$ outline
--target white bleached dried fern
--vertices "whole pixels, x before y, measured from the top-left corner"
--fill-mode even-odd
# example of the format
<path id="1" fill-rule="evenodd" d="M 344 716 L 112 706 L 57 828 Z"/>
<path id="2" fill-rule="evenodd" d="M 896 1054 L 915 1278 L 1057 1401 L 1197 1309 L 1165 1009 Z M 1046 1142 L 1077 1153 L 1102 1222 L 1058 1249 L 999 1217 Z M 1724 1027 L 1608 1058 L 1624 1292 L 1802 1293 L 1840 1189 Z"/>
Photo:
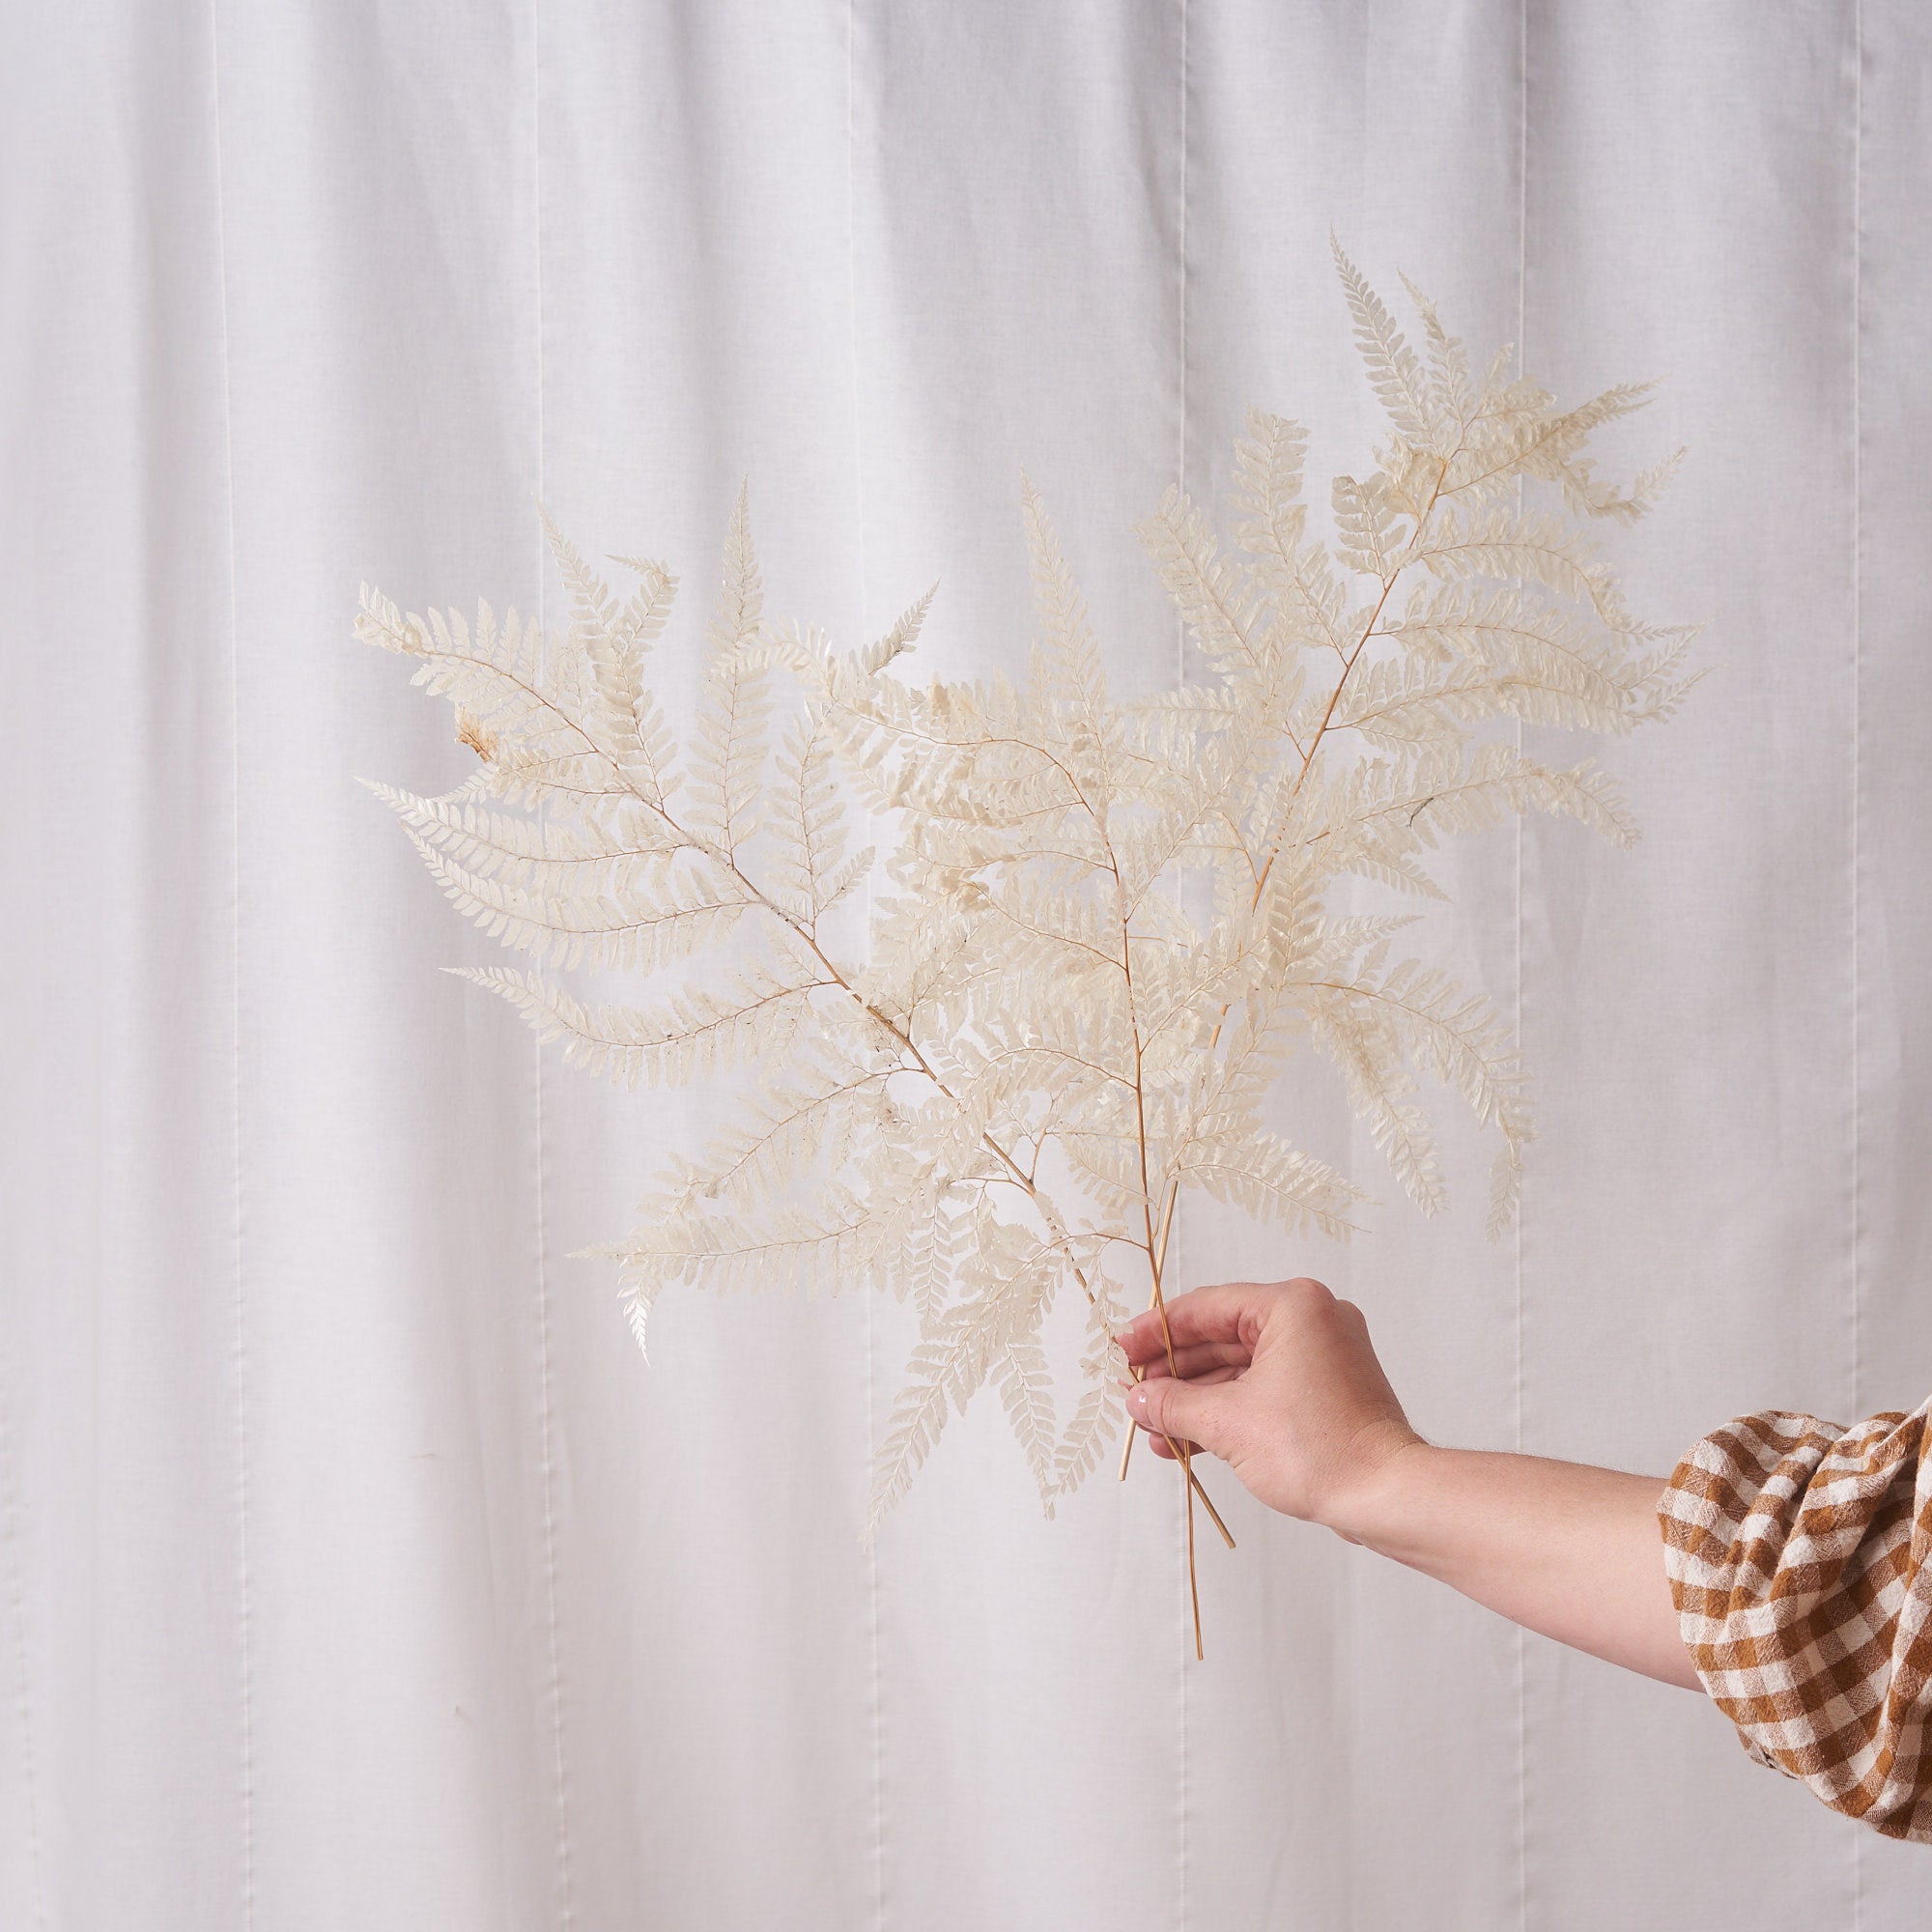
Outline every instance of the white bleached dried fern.
<path id="1" fill-rule="evenodd" d="M 673 1157 L 631 1236 L 581 1252 L 617 1258 L 634 1328 L 665 1286 L 876 1286 L 913 1304 L 921 1336 L 876 1465 L 870 1528 L 980 1387 L 997 1387 L 1047 1509 L 1092 1471 L 1122 1420 L 1114 1342 L 1135 1288 L 1156 1300 L 1178 1196 L 1191 1187 L 1290 1229 L 1346 1233 L 1360 1190 L 1263 1126 L 1263 1101 L 1298 1044 L 1330 1059 L 1403 1189 L 1430 1214 L 1445 1193 L 1416 1072 L 1446 1082 L 1497 1136 L 1490 1228 L 1513 1215 L 1530 1110 L 1514 1041 L 1486 1000 L 1392 949 L 1405 918 L 1346 916 L 1330 901 L 1346 877 L 1441 898 L 1427 859 L 1442 838 L 1531 810 L 1570 815 L 1624 845 L 1637 834 L 1596 764 L 1548 767 L 1483 729 L 1501 718 L 1615 736 L 1672 713 L 1690 632 L 1639 623 L 1581 526 L 1642 515 L 1671 465 L 1617 493 L 1594 476 L 1588 436 L 1643 400 L 1625 386 L 1567 412 L 1497 357 L 1479 379 L 1422 296 L 1416 349 L 1338 248 L 1344 292 L 1389 434 L 1367 475 L 1334 480 L 1330 542 L 1308 532 L 1301 429 L 1257 410 L 1235 452 L 1234 549 L 1173 489 L 1139 532 L 1199 651 L 1206 676 L 1179 690 L 1120 701 L 1044 508 L 1029 486 L 1021 498 L 1041 630 L 1028 678 L 918 685 L 899 679 L 931 594 L 872 646 L 840 656 L 816 633 L 770 623 L 740 493 L 685 768 L 644 675 L 676 588 L 665 565 L 634 561 L 628 598 L 611 589 L 547 520 L 572 622 L 548 639 L 511 616 L 409 615 L 366 589 L 356 635 L 417 661 L 413 682 L 449 696 L 481 769 L 440 798 L 377 785 L 454 903 L 488 932 L 541 963 L 658 976 L 742 929 L 750 945 L 634 1005 L 590 1006 L 540 972 L 468 970 L 578 1064 L 630 1085 L 745 1071 L 740 1116 L 708 1145 Z M 853 800 L 894 836 L 862 950 L 835 944 L 839 903 L 878 868 L 847 829 Z M 1061 1423 L 1041 1324 L 1071 1294 L 1088 1334 L 1070 1416 Z M 1551 485 L 1564 509 L 1522 509 L 1523 486 Z"/>

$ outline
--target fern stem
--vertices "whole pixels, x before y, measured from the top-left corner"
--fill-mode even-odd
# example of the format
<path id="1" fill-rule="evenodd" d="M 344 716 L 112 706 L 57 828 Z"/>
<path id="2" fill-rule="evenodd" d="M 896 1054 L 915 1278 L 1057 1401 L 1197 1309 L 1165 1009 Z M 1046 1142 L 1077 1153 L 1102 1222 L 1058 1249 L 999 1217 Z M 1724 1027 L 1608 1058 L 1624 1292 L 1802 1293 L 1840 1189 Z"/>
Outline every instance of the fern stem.
<path id="1" fill-rule="evenodd" d="M 1406 562 L 1390 573 L 1353 653 L 1344 653 L 1338 641 L 1334 644 L 1343 665 L 1322 717 L 1305 753 L 1288 802 L 1292 807 L 1308 776 L 1351 673 L 1369 642 L 1378 633 L 1378 625 L 1398 580 L 1407 566 Z M 1152 1289 L 1150 1305 L 1160 1310 L 1164 1341 L 1173 1372 L 1173 1351 L 1161 1284 L 1161 1275 L 1180 1185 L 1179 1175 L 1172 1177 L 1166 1186 L 1157 1242 L 1151 1219 L 1147 1228 Z M 1455 452 L 1443 460 L 1429 502 L 1421 513 L 1407 548 L 1411 557 L 1441 494 L 1449 469 L 1466 439 L 1466 422 Z M 1269 852 L 1256 875 L 1250 910 L 1259 905 L 1279 851 Z M 1130 1431 L 1123 1446 L 1119 1468 L 1119 1480 L 1126 1480 L 1135 1435 Z M 1222 1036 L 1229 1008 L 1224 1005 L 1209 1041 L 1208 1052 L 1212 1056 Z M 1201 1494 L 1230 1548 L 1234 1548 L 1234 1540 L 1203 1491 Z M 1146 1197 L 1145 1122 L 1140 1118 L 1144 1213 L 1150 1211 Z M 1190 1582 L 1193 1578 L 1193 1529 L 1190 1490 L 1189 1534 L 1190 1542 Z M 1246 852 L 1246 842 L 1231 820 L 1250 867 L 1254 872 L 1253 857 Z M 1137 1048 L 1136 1098 L 1138 1111 L 1140 1097 L 1138 1035 L 1136 1031 Z M 1180 1457 L 1192 1484 L 1193 1478 L 1188 1458 Z M 1198 1595 L 1194 1605 L 1198 1640 L 1199 1633 Z M 1143 1379 L 1136 1370 L 1135 1380 Z"/>
<path id="2" fill-rule="evenodd" d="M 1161 1262 L 1165 1241 L 1156 1249 L 1148 1166 L 1143 1041 L 1134 1004 L 1129 907 L 1114 848 L 1103 818 L 1089 808 L 1106 851 L 1115 884 L 1122 940 L 1121 965 L 1123 977 L 1127 1019 L 1133 1037 L 1136 1137 L 1141 1184 L 1141 1201 L 1151 1276 L 1151 1303 L 1159 1312 L 1163 1342 L 1170 1373 L 1178 1378 L 1178 1365 L 1162 1290 Z M 1179 1442 L 1163 1434 L 1181 1468 L 1187 1533 L 1188 1577 L 1197 1661 L 1205 1660 L 1197 1576 L 1194 1498 L 1199 1486 L 1191 1466 L 1191 1449 L 1184 1439 Z"/>
<path id="3" fill-rule="evenodd" d="M 1390 572 L 1355 650 L 1347 656 L 1321 719 L 1308 748 L 1287 803 L 1290 808 L 1297 799 L 1322 743 L 1349 679 L 1371 640 L 1379 634 L 1377 628 L 1397 582 L 1412 560 L 1425 528 L 1441 495 L 1450 466 L 1461 452 L 1467 425 L 1455 452 L 1444 458 L 1429 501 L 1418 518 L 1407 547 L 1408 558 Z M 1258 904 L 1277 855 L 1271 851 L 1264 863 L 1257 884 L 1254 903 Z"/>
<path id="4" fill-rule="evenodd" d="M 1343 667 L 1321 719 L 1305 753 L 1284 810 L 1294 803 L 1309 774 L 1351 673 L 1369 642 L 1378 634 L 1377 627 L 1397 582 L 1409 564 L 1406 560 L 1391 572 L 1353 653 L 1342 655 Z M 1468 426 L 1464 423 L 1456 450 L 1442 460 L 1437 481 L 1419 518 L 1407 547 L 1410 560 L 1442 492 L 1448 471 L 1463 448 Z M 1179 1186 L 1178 1176 L 1170 1184 L 1162 1219 L 1160 1251 L 1163 1258 Z M 1250 911 L 1258 906 L 1279 853 L 1278 849 L 1268 854 L 1257 876 Z M 1209 1055 L 1217 1048 L 1230 1008 L 1224 1006 L 1208 1043 Z M 1127 1460 L 1123 1456 L 1121 1474 L 1124 1477 Z"/>
<path id="5" fill-rule="evenodd" d="M 1186 1519 L 1188 1573 L 1196 1655 L 1197 1661 L 1205 1661 L 1196 1559 L 1196 1528 L 1193 1505 L 1195 1488 L 1191 1466 L 1191 1450 L 1183 1443 L 1179 1452 L 1182 1468 L 1188 1484 L 1186 1492 L 1187 1505 Z"/>

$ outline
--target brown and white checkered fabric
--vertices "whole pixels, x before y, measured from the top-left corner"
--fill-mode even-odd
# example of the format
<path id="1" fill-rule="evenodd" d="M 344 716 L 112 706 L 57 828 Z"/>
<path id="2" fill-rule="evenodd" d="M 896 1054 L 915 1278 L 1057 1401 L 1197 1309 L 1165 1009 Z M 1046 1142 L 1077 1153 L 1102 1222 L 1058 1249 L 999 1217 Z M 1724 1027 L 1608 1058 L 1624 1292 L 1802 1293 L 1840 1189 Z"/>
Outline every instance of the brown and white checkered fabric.
<path id="1" fill-rule="evenodd" d="M 1804 1782 L 1822 1801 L 1891 1836 L 1932 1843 L 1932 1417 L 1930 1402 L 1912 1413 L 1883 1412 L 1848 1430 L 1804 1414 L 1773 1411 L 1737 1418 L 1696 1443 L 1671 1476 L 1659 1505 L 1668 1575 L 1683 1635 L 1707 1690 L 1736 1724 L 1749 1755 Z"/>

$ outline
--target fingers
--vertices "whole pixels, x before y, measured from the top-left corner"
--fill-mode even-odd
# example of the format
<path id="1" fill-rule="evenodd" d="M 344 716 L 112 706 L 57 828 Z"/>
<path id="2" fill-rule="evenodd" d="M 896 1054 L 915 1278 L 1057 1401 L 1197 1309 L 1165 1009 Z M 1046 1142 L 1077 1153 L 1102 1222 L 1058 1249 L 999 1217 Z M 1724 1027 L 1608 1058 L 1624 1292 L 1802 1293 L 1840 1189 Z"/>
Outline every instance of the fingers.
<path id="1" fill-rule="evenodd" d="M 1165 1301 L 1166 1326 L 1157 1308 L 1138 1315 L 1117 1337 L 1130 1363 L 1145 1367 L 1165 1356 L 1170 1336 L 1176 1350 L 1208 1343 L 1250 1348 L 1264 1319 L 1287 1298 L 1299 1295 L 1332 1299 L 1327 1289 L 1318 1282 L 1304 1279 L 1273 1284 L 1233 1283 L 1198 1289 Z"/>
<path id="2" fill-rule="evenodd" d="M 1225 1456 L 1232 1442 L 1236 1396 L 1232 1388 L 1222 1385 L 1206 1385 L 1166 1377 L 1151 1377 L 1129 1392 L 1126 1399 L 1129 1417 L 1156 1435 L 1193 1442 L 1214 1454 Z"/>
<path id="3" fill-rule="evenodd" d="M 1170 1338 L 1176 1350 L 1208 1343 L 1238 1344 L 1241 1313 L 1253 1304 L 1249 1285 L 1234 1284 L 1199 1289 L 1165 1301 L 1165 1324 L 1159 1308 L 1143 1311 L 1118 1337 L 1129 1362 L 1144 1366 L 1158 1357 L 1164 1360 Z"/>
<path id="4" fill-rule="evenodd" d="M 1144 1367 L 1143 1373 L 1148 1376 L 1178 1374 L 1183 1379 L 1225 1379 L 1248 1366 L 1251 1359 L 1249 1350 L 1240 1344 L 1216 1342 L 1177 1348 L 1171 1364 L 1164 1350 L 1155 1354 Z"/>

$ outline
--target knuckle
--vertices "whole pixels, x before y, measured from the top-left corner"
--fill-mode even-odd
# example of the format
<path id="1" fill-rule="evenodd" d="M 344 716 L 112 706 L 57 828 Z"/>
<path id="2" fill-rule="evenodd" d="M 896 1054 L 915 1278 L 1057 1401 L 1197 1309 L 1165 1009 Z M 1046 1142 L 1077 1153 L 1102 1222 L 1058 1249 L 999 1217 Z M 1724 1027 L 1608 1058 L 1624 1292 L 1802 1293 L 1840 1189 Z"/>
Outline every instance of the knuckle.
<path id="1" fill-rule="evenodd" d="M 1278 1285 L 1283 1296 L 1304 1312 L 1313 1313 L 1333 1305 L 1336 1298 L 1325 1284 L 1312 1277 L 1298 1277 Z"/>

